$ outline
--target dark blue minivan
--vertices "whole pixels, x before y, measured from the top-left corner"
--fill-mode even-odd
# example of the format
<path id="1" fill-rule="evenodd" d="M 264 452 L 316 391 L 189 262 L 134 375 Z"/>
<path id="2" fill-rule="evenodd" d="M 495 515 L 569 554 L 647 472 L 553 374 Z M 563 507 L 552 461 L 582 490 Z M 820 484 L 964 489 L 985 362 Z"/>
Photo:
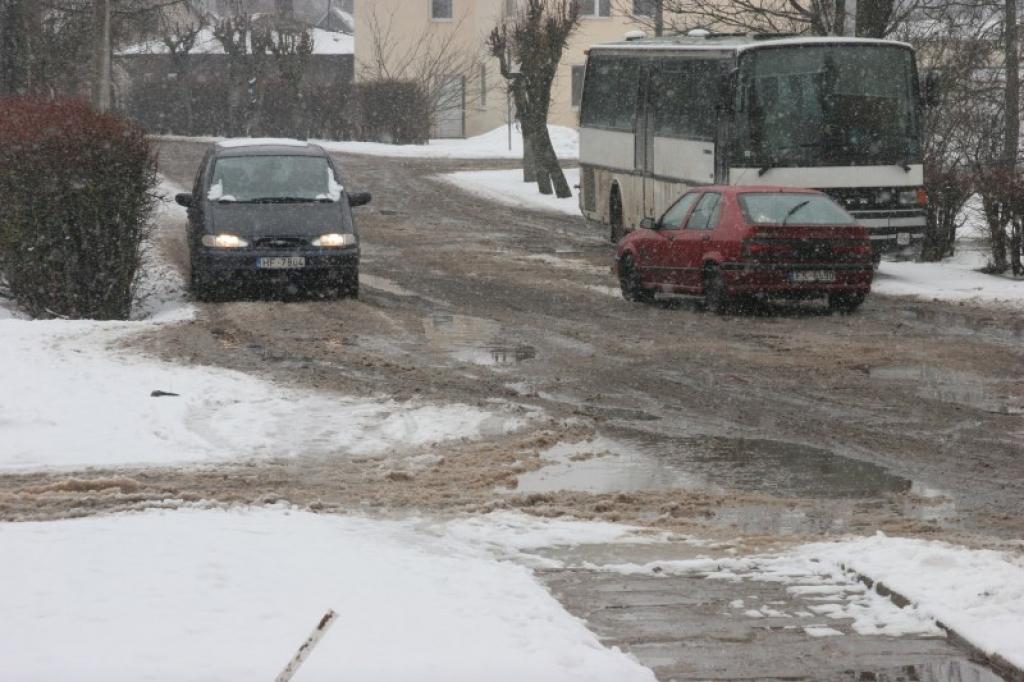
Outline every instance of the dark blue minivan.
<path id="1" fill-rule="evenodd" d="M 176 202 L 188 208 L 188 239 L 191 261 L 191 289 L 196 300 L 209 300 L 246 281 L 259 280 L 321 286 L 344 296 L 358 297 L 359 284 L 359 239 L 350 207 L 368 204 L 370 193 L 348 193 L 329 155 L 319 146 L 295 139 L 238 139 L 219 142 L 205 156 L 199 168 L 192 192 L 176 195 Z"/>

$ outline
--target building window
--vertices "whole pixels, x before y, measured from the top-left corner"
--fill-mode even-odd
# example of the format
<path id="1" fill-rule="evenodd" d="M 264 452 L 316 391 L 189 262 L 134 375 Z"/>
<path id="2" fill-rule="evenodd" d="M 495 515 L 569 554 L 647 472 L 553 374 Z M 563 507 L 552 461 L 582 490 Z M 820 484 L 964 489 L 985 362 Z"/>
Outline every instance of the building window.
<path id="1" fill-rule="evenodd" d="M 611 17 L 611 0 L 576 0 L 579 8 L 580 17 Z"/>
<path id="2" fill-rule="evenodd" d="M 431 19 L 438 20 L 438 19 L 445 20 L 453 18 L 453 0 L 430 0 L 431 4 Z"/>
<path id="3" fill-rule="evenodd" d="M 657 3 L 656 0 L 633 0 L 633 16 L 639 16 L 654 17 Z"/>
<path id="4" fill-rule="evenodd" d="M 585 71 L 585 66 L 579 65 L 575 65 L 571 67 L 571 103 L 573 108 L 579 108 L 582 100 L 583 86 Z"/>
<path id="5" fill-rule="evenodd" d="M 504 5 L 504 15 L 509 16 L 516 14 L 518 8 L 518 4 L 517 0 L 505 0 Z"/>

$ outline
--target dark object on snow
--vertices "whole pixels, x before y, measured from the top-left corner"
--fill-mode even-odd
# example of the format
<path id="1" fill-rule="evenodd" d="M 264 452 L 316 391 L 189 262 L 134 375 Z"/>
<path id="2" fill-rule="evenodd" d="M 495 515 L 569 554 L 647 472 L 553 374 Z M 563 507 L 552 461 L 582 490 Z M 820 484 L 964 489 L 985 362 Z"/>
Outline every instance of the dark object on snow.
<path id="1" fill-rule="evenodd" d="M 160 390 L 155 390 L 150 393 L 151 397 L 159 398 L 160 397 L 180 397 L 180 395 L 176 393 L 171 392 L 167 392 Z"/>

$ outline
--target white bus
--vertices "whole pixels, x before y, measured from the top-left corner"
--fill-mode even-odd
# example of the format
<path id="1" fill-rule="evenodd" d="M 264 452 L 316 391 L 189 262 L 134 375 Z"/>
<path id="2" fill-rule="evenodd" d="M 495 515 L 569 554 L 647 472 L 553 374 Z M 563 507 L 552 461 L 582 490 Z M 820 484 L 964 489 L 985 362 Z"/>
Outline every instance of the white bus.
<path id="1" fill-rule="evenodd" d="M 924 191 L 920 128 L 922 101 L 934 98 L 935 83 L 930 80 L 923 92 L 919 85 L 914 51 L 910 45 L 892 41 L 830 37 L 785 37 L 705 34 L 639 39 L 593 47 L 589 50 L 580 113 L 581 210 L 585 217 L 606 227 L 613 242 L 648 217 L 656 218 L 689 187 L 708 184 L 797 186 L 822 190 L 848 209 L 869 231 L 876 253 L 913 248 L 924 236 L 926 195 Z"/>

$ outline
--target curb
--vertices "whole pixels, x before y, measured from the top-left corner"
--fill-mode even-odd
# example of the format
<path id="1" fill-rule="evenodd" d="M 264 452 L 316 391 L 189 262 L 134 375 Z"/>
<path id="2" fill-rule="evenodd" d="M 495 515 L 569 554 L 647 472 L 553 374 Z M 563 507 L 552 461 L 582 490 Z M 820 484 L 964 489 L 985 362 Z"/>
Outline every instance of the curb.
<path id="1" fill-rule="evenodd" d="M 990 654 L 984 651 L 964 637 L 953 628 L 941 621 L 936 619 L 936 624 L 945 632 L 948 639 L 955 645 L 965 649 L 970 653 L 972 658 L 982 662 L 1008 682 L 1024 682 L 1024 669 L 1012 663 L 997 653 Z M 901 609 L 913 604 L 913 601 L 879 581 L 874 580 L 844 564 L 841 564 L 842 569 L 849 572 L 870 589 L 874 589 L 879 595 L 889 598 L 895 605 Z"/>

